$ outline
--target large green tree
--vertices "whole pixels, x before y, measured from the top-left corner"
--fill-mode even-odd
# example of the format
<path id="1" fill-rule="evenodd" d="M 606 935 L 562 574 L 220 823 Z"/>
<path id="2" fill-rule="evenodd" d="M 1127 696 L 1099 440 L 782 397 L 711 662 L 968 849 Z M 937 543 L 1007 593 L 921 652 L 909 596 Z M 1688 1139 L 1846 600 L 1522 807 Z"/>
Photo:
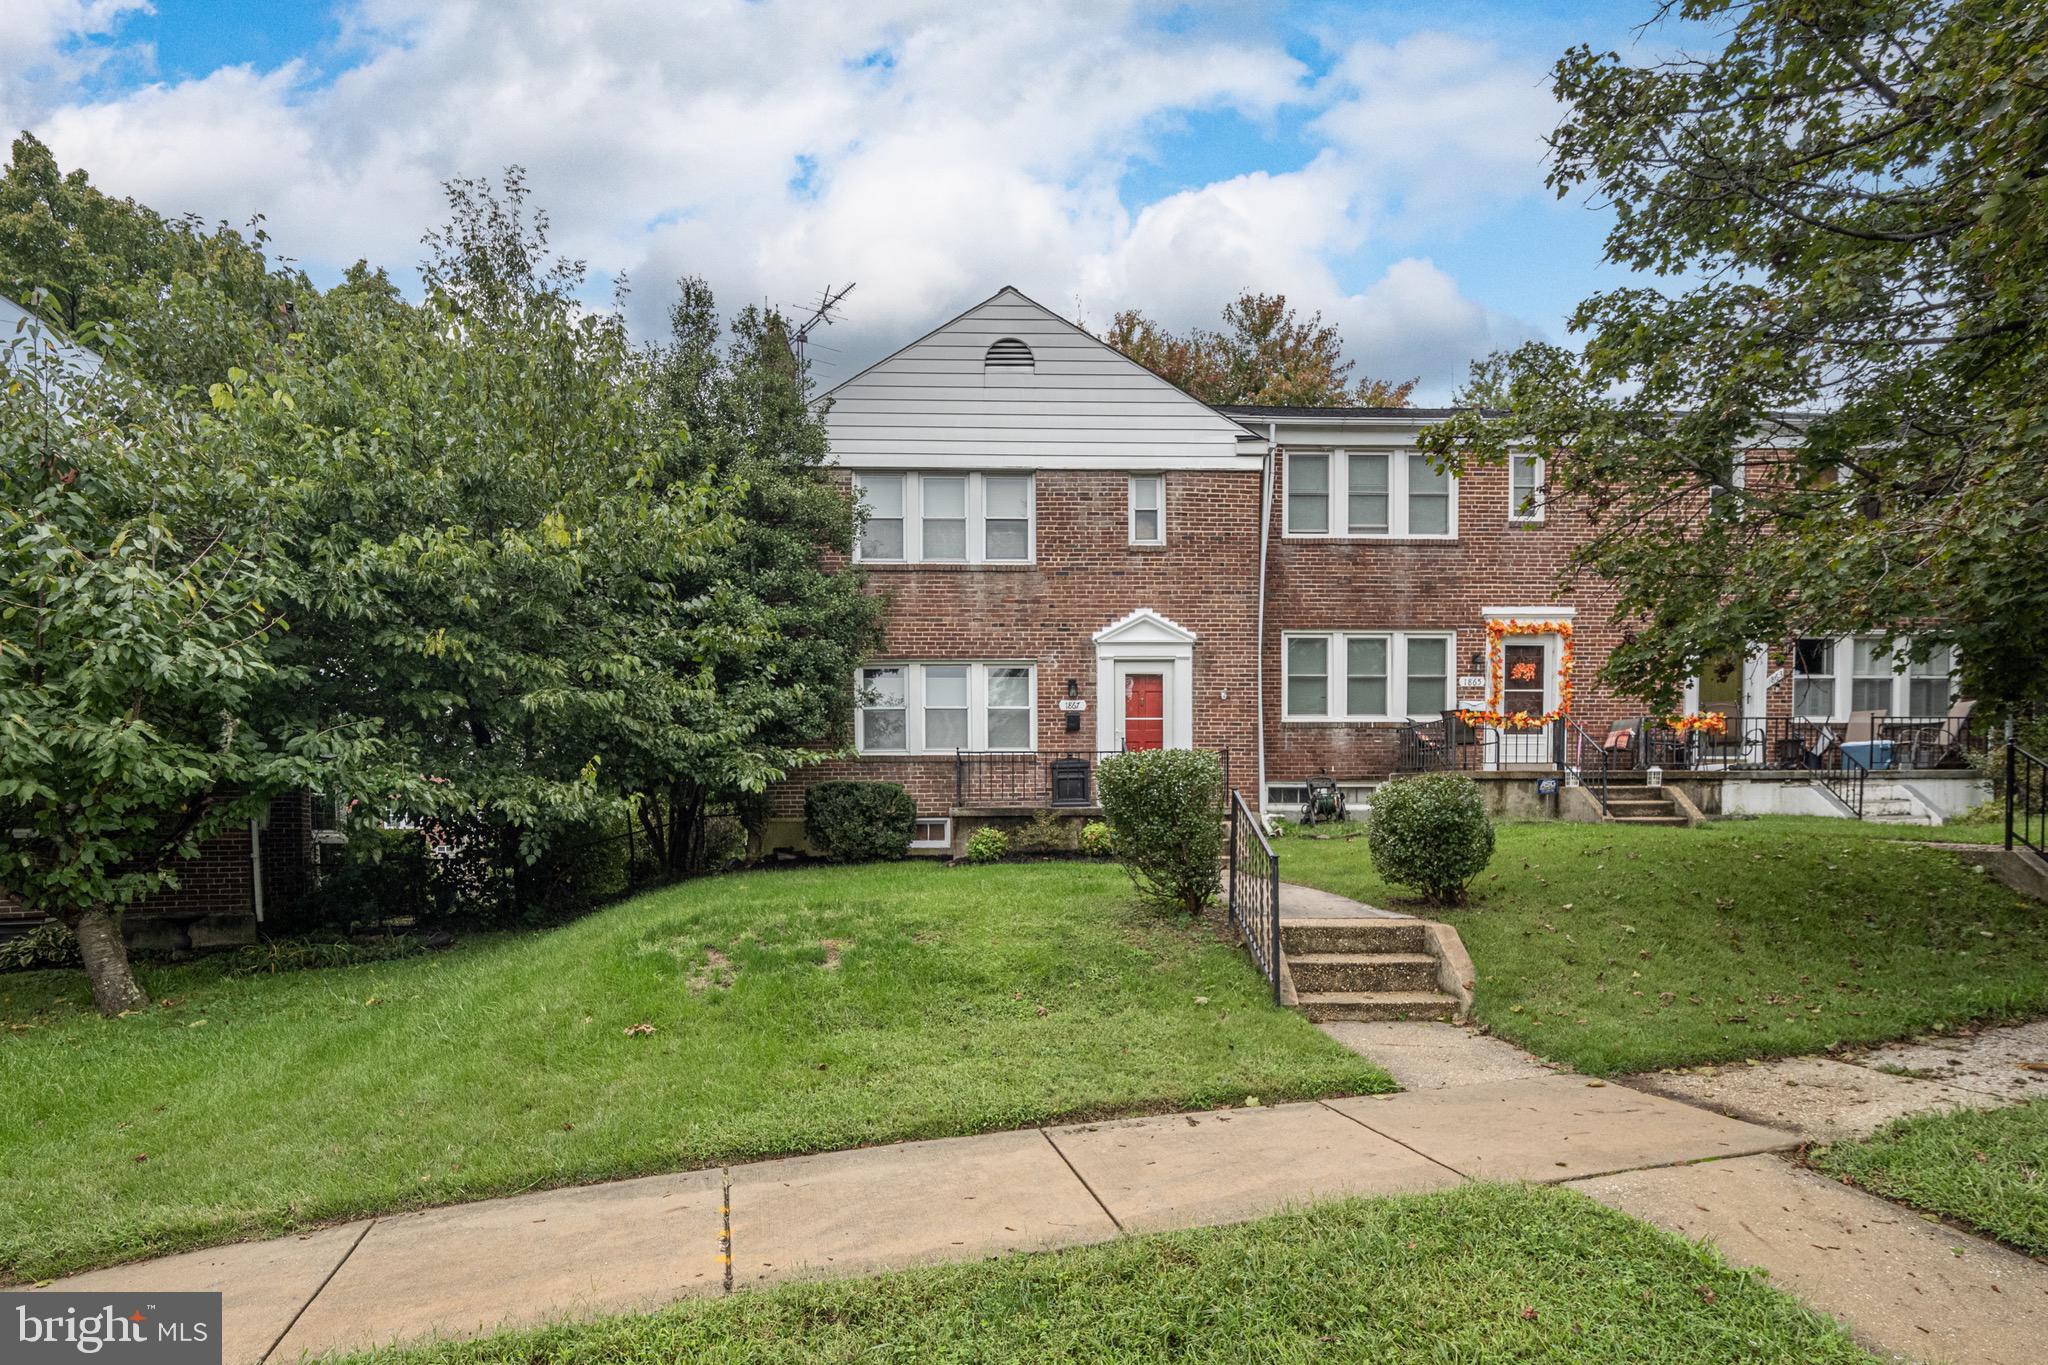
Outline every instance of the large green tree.
<path id="1" fill-rule="evenodd" d="M 516 171 L 501 191 L 475 181 L 450 184 L 450 222 L 429 237 L 425 301 L 412 305 L 363 272 L 299 310 L 296 333 L 256 371 L 215 387 L 204 437 L 243 478 L 245 514 L 274 521 L 282 570 L 277 602 L 293 629 L 274 643 L 270 705 L 307 723 L 369 722 L 384 744 L 385 766 L 359 776 L 354 795 L 481 831 L 501 866 L 535 858 L 562 832 L 618 813 L 634 780 L 607 760 L 626 736 L 675 741 L 697 699 L 717 685 L 699 665 L 709 631 L 677 589 L 735 537 L 731 491 L 684 469 L 688 431 L 656 394 L 653 360 L 629 339 L 620 315 L 579 304 L 583 268 L 548 252 L 544 217 L 529 212 Z"/>
<path id="2" fill-rule="evenodd" d="M 272 670 L 267 648 L 277 629 L 275 564 L 259 520 L 233 528 L 216 517 L 187 415 L 112 370 L 85 379 L 23 345 L 0 350 L 0 791 L 0 890 L 74 928 L 97 1006 L 110 1016 L 148 1003 L 129 963 L 119 923 L 123 909 L 170 885 L 205 839 L 243 823 L 276 793 L 320 781 L 353 746 L 339 733 L 267 718 L 257 697 Z"/>
<path id="3" fill-rule="evenodd" d="M 662 409 L 690 432 L 673 472 L 680 478 L 717 480 L 737 498 L 734 536 L 676 582 L 675 593 L 703 649 L 686 663 L 707 685 L 691 693 L 680 723 L 616 753 L 620 770 L 636 774 L 641 820 L 658 859 L 672 874 L 700 869 L 705 856 L 706 815 L 716 806 L 744 808 L 770 784 L 850 743 L 854 670 L 879 641 L 883 602 L 866 592 L 862 575 L 847 564 L 855 515 L 847 489 L 827 472 L 827 439 L 803 363 L 793 355 L 783 318 L 750 305 L 723 326 L 711 291 L 701 279 L 684 278 L 670 315 L 671 335 L 656 353 L 656 389 Z"/>
<path id="4" fill-rule="evenodd" d="M 1405 407 L 1416 380 L 1398 383 L 1367 377 L 1351 380 L 1355 363 L 1344 358 L 1339 328 L 1323 322 L 1320 312 L 1300 320 L 1284 296 L 1247 292 L 1224 307 L 1221 329 L 1194 328 L 1177 335 L 1133 310 L 1116 313 L 1104 339 L 1110 345 L 1207 403 L 1321 407 L 1336 406 Z"/>
<path id="5" fill-rule="evenodd" d="M 258 221 L 245 233 L 223 223 L 209 226 L 195 216 L 168 217 L 134 200 L 105 194 L 79 168 L 63 172 L 46 144 L 24 131 L 12 143 L 9 162 L 0 171 L 0 291 L 76 340 L 117 352 L 122 368 L 174 394 L 182 390 L 197 399 L 232 366 L 248 366 L 260 352 L 290 333 L 295 308 L 313 292 L 303 273 L 267 258 L 268 236 Z"/>
<path id="6" fill-rule="evenodd" d="M 1959 644 L 1966 688 L 1979 697 L 2021 703 L 2048 691 L 2048 7 L 2030 0 L 1874 0 L 1829 4 L 1695 0 L 1657 11 L 1713 26 L 1717 51 L 1636 63 L 1580 47 L 1558 61 L 1554 88 L 1569 112 L 1553 136 L 1551 183 L 1560 194 L 1586 192 L 1614 213 L 1606 256 L 1645 280 L 1589 297 L 1571 319 L 1583 351 L 1534 344 L 1479 364 L 1467 398 L 1496 411 L 1469 411 L 1424 438 L 1444 460 L 1500 460 L 1516 448 L 1550 455 L 1552 496 L 1581 500 L 1599 527 L 1573 564 L 1617 584 L 1622 614 L 1639 623 L 1607 668 L 1624 690 L 1667 701 L 1703 658 L 1756 641 L 1847 631 Z"/>

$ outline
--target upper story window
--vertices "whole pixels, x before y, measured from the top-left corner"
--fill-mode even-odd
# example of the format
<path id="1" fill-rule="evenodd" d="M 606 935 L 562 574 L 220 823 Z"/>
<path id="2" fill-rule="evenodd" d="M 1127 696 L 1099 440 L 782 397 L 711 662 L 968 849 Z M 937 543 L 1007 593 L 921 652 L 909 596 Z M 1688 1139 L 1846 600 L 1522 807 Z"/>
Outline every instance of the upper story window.
<path id="1" fill-rule="evenodd" d="M 1035 670 L 1027 664 L 930 662 L 875 665 L 861 669 L 857 682 L 858 717 L 857 748 L 861 754 L 934 754 L 958 751 L 1029 751 L 1035 749 Z"/>
<path id="2" fill-rule="evenodd" d="M 1370 721 L 1409 717 L 1434 719 L 1449 706 L 1454 634 L 1378 632 L 1374 633 L 1287 633 L 1283 638 L 1283 718 L 1292 721 Z"/>
<path id="3" fill-rule="evenodd" d="M 1290 536 L 1325 536 L 1341 538 L 1456 538 L 1456 482 L 1447 471 L 1434 470 L 1422 454 L 1402 451 L 1290 452 L 1286 458 L 1284 533 Z"/>
<path id="4" fill-rule="evenodd" d="M 1028 563 L 1033 559 L 1035 520 L 1034 480 L 1031 474 L 907 472 L 859 474 L 856 483 L 857 496 L 867 515 L 854 555 L 863 562 Z"/>
<path id="5" fill-rule="evenodd" d="M 1161 474 L 1130 475 L 1128 482 L 1128 543 L 1134 546 L 1158 546 L 1165 544 L 1164 503 L 1165 476 Z"/>
<path id="6" fill-rule="evenodd" d="M 1509 521 L 1521 523 L 1542 523 L 1545 518 L 1545 457 L 1531 454 L 1511 454 L 1508 463 L 1510 503 Z"/>

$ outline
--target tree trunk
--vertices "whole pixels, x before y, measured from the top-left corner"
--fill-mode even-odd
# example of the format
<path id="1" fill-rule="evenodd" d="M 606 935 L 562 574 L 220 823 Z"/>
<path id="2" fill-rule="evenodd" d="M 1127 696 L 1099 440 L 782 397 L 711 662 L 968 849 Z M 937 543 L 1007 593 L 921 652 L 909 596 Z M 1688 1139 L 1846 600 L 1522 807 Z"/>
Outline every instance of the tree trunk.
<path id="1" fill-rule="evenodd" d="M 94 907 L 80 915 L 74 927 L 84 968 L 89 978 L 96 1006 L 104 1017 L 112 1017 L 124 1011 L 140 1009 L 148 1005 L 150 998 L 136 981 L 117 917 L 104 907 Z"/>

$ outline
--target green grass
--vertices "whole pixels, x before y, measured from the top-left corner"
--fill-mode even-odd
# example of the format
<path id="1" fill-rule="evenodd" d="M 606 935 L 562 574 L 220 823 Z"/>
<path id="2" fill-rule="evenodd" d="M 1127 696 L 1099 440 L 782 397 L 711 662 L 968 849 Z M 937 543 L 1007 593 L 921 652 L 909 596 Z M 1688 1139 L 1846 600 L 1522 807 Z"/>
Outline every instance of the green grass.
<path id="1" fill-rule="evenodd" d="M 1555 1187 L 1477 1185 L 1437 1194 L 1327 1204 L 1237 1227 L 1157 1235 L 1053 1254 L 815 1284 L 679 1305 L 659 1313 L 374 1354 L 379 1365 L 653 1365 L 679 1361 L 1285 1361 L 1869 1361 L 1838 1326 L 1705 1249 Z"/>
<path id="2" fill-rule="evenodd" d="M 1831 1175 L 1850 1178 L 1862 1187 L 1921 1209 L 1955 1219 L 2029 1254 L 2048 1257 L 2048 1100 L 2036 1100 L 2015 1107 L 1922 1115 L 1896 1121 L 1867 1139 L 1841 1143 L 1815 1151 L 1813 1164 Z"/>
<path id="3" fill-rule="evenodd" d="M 1891 829 L 1819 817 L 1722 821 L 1691 829 L 1550 823 L 1500 826 L 1495 856 L 1466 909 L 1437 912 L 1415 906 L 1374 874 L 1365 838 L 1287 838 L 1277 845 L 1284 879 L 1444 919 L 1458 928 L 1478 972 L 1474 1015 L 1489 1028 L 1542 1056 L 1596 1075 L 1824 1050 L 1832 1045 L 1883 1040 L 1974 1019 L 2019 1018 L 2048 1010 L 2048 941 L 2041 936 L 2042 908 L 1943 851 L 1893 837 Z"/>
<path id="4" fill-rule="evenodd" d="M 1391 1089 L 1385 1073 L 1270 1003 L 1246 956 L 1208 930 L 1134 908 L 1124 874 L 1110 866 L 1051 864 L 970 869 L 901 865 L 746 874 L 694 882 L 632 901 L 549 933 L 499 937 L 432 957 L 256 978 L 228 978 L 218 966 L 144 969 L 145 986 L 175 1003 L 126 1020 L 99 1020 L 76 973 L 0 976 L 0 1275 L 26 1278 L 378 1211 L 730 1160 L 1013 1127 L 1061 1119 Z"/>

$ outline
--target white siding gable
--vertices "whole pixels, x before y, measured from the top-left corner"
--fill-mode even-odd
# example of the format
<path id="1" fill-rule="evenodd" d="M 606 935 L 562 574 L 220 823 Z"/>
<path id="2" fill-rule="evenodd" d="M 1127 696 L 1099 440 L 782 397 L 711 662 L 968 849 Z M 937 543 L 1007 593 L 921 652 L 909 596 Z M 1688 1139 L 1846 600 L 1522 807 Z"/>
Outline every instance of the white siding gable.
<path id="1" fill-rule="evenodd" d="M 1256 467 L 1263 446 L 1243 426 L 1197 400 L 1040 305 L 1008 288 L 828 392 L 826 421 L 834 461 L 855 468 L 928 468 L 962 464 L 983 468 Z M 990 345 L 1009 338 L 1029 346 L 1033 364 L 986 366 Z"/>

